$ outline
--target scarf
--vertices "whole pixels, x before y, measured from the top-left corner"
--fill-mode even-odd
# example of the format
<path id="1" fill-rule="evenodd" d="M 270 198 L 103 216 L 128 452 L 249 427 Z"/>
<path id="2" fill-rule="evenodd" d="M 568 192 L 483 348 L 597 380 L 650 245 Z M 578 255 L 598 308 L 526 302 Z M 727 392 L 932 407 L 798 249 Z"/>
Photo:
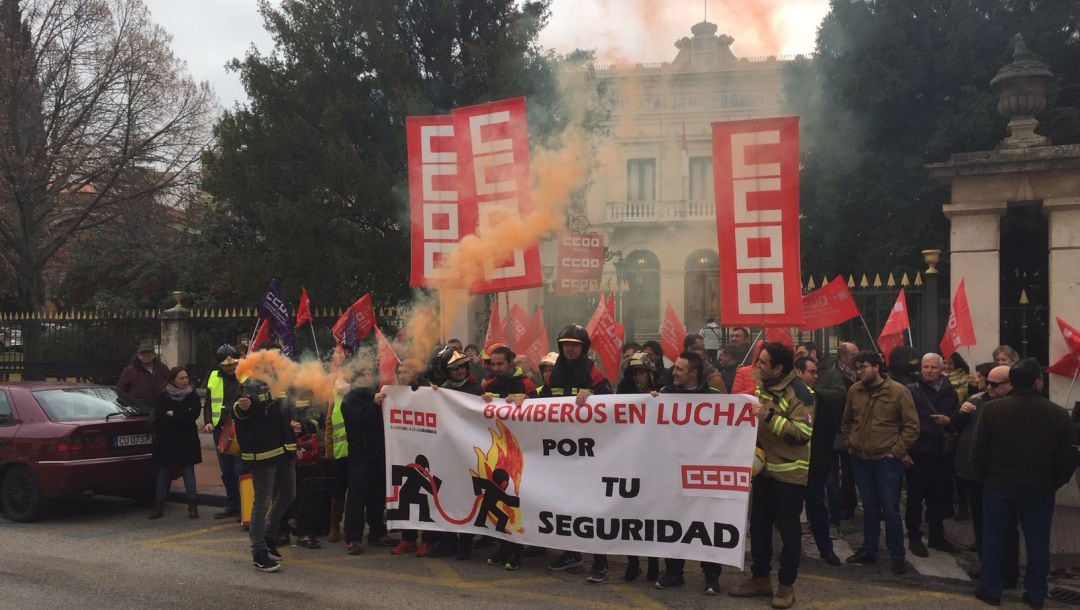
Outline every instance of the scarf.
<path id="1" fill-rule="evenodd" d="M 165 389 L 171 399 L 178 402 L 183 400 L 195 389 L 190 385 L 185 389 L 181 389 L 176 387 L 170 383 L 171 384 L 166 384 Z"/>

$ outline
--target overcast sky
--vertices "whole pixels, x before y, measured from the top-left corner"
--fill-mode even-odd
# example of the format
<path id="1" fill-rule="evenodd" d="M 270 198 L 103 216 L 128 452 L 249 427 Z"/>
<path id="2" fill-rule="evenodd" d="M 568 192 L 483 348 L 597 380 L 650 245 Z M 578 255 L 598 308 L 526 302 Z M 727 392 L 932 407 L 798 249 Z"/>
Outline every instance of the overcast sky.
<path id="1" fill-rule="evenodd" d="M 596 49 L 603 63 L 669 61 L 675 56 L 674 42 L 681 37 L 690 35 L 690 27 L 704 18 L 707 3 L 708 20 L 719 25 L 719 33 L 726 33 L 735 39 L 732 49 L 738 57 L 812 52 L 817 26 L 827 12 L 829 0 L 551 0 L 551 21 L 540 37 L 541 45 L 563 53 L 578 48 Z M 253 45 L 264 51 L 272 49 L 272 41 L 264 29 L 256 0 L 145 0 L 155 20 L 172 33 L 174 53 L 187 62 L 190 73 L 197 80 L 209 80 L 225 107 L 247 100 L 237 75 L 225 71 L 224 64 L 231 59 L 242 56 Z"/>

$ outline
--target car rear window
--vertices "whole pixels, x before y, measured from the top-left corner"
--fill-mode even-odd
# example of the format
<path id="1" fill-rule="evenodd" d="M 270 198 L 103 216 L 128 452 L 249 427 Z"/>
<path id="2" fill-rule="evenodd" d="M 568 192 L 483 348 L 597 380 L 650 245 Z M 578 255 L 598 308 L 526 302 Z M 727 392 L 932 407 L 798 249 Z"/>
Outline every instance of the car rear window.
<path id="1" fill-rule="evenodd" d="M 129 416 L 146 415 L 150 412 L 142 403 L 130 397 L 117 393 L 113 388 L 101 388 L 66 388 L 34 391 L 33 394 L 49 418 L 55 422 L 67 422 L 105 419 L 109 415 Z"/>

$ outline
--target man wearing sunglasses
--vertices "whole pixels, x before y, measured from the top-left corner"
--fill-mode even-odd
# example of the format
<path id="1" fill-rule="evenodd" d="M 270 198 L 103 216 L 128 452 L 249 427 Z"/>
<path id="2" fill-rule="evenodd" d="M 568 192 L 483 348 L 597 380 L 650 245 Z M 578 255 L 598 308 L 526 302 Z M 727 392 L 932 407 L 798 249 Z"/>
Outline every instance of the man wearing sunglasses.
<path id="1" fill-rule="evenodd" d="M 1050 533 L 1056 490 L 1069 481 L 1075 468 L 1072 446 L 1075 442 L 1075 435 L 1065 409 L 1041 396 L 1035 386 L 1042 376 L 1039 362 L 1029 357 L 1008 368 L 1008 379 L 1012 388 L 1008 395 L 988 402 L 978 420 L 972 458 L 976 478 L 983 481 L 984 533 L 980 587 L 974 592 L 977 598 L 991 605 L 1000 605 L 1002 592 L 1001 569 L 1003 541 L 1011 514 L 1018 514 L 1023 529 L 1027 556 L 1023 600 L 1034 608 L 1042 608 L 1047 594 Z M 988 382 L 988 388 L 1002 389 L 999 367 L 992 370 Z"/>

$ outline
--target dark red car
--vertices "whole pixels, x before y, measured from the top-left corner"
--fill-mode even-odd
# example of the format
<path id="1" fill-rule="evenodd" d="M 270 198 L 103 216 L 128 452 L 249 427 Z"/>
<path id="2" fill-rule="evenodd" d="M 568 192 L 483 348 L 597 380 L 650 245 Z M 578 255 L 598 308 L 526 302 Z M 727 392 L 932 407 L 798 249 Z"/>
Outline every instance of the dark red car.
<path id="1" fill-rule="evenodd" d="M 0 508 L 10 518 L 17 521 L 31 521 L 41 516 L 52 499 L 90 492 L 144 497 L 152 492 L 155 472 L 151 452 L 154 438 L 147 428 L 148 407 L 110 387 L 85 384 L 13 382 L 0 384 Z"/>

